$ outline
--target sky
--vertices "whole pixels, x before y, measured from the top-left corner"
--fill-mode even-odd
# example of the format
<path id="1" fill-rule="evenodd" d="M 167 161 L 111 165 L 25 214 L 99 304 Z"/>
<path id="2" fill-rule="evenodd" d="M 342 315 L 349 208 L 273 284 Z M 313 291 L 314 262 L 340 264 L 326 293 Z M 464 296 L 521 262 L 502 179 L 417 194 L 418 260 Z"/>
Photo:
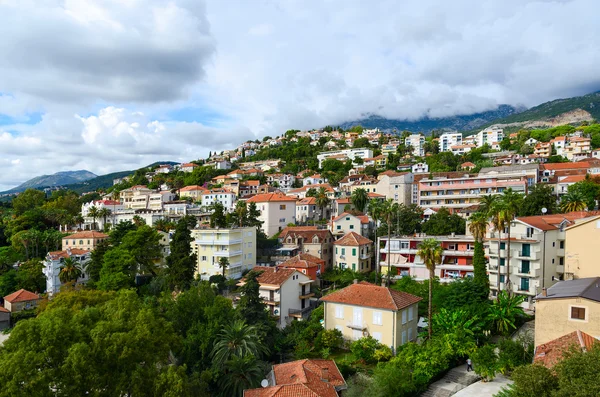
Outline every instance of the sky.
<path id="1" fill-rule="evenodd" d="M 62 171 L 84 169 L 100 174 L 138 168 L 160 160 L 184 162 L 206 157 L 209 151 L 230 149 L 247 140 L 279 135 L 289 129 L 305 129 L 337 124 L 371 114 L 400 119 L 415 119 L 423 116 L 438 117 L 490 110 L 501 104 L 533 106 L 552 99 L 585 94 L 600 89 L 600 25 L 596 20 L 600 6 L 597 0 L 436 0 L 373 0 L 369 1 L 337 0 L 0 0 L 0 161 L 0 192 L 35 176 Z"/>

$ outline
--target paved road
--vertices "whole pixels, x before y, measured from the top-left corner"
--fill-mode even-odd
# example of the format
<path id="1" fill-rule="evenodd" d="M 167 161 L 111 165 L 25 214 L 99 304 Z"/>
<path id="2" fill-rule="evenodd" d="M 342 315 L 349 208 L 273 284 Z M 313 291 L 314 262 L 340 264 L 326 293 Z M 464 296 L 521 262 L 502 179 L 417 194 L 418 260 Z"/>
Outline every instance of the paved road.
<path id="1" fill-rule="evenodd" d="M 493 381 L 489 382 L 485 382 L 479 381 L 457 392 L 453 397 L 492 397 L 496 393 L 500 391 L 502 387 L 512 383 L 513 382 L 508 379 L 499 373 L 498 375 Z"/>

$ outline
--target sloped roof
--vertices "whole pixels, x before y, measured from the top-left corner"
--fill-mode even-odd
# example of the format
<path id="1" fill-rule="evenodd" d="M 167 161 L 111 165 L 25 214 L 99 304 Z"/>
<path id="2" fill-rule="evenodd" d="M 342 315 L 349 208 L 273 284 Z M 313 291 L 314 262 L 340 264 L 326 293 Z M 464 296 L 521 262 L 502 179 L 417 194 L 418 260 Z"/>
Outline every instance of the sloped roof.
<path id="1" fill-rule="evenodd" d="M 67 236 L 62 238 L 65 239 L 84 239 L 93 238 L 91 239 L 100 238 L 106 238 L 110 237 L 106 234 L 96 231 L 82 231 Z"/>
<path id="2" fill-rule="evenodd" d="M 566 220 L 569 225 L 578 220 L 596 215 L 596 212 L 582 211 L 577 211 L 563 214 L 556 214 L 536 216 L 519 217 L 517 220 L 527 224 L 543 231 L 554 230 L 559 229 L 561 223 Z"/>
<path id="3" fill-rule="evenodd" d="M 258 272 L 262 272 L 258 278 L 260 284 L 276 285 L 280 285 L 284 283 L 290 277 L 297 271 L 293 269 L 270 267 L 256 266 L 251 270 Z"/>
<path id="4" fill-rule="evenodd" d="M 338 240 L 334 242 L 334 245 L 345 246 L 359 246 L 373 243 L 373 241 L 360 235 L 355 232 L 350 232 Z"/>
<path id="5" fill-rule="evenodd" d="M 1 306 L 0 307 L 0 312 L 10 313 L 10 311 L 5 308 Z"/>
<path id="6" fill-rule="evenodd" d="M 559 170 L 568 169 L 585 168 L 589 168 L 590 166 L 591 165 L 587 162 L 570 162 L 566 163 L 550 163 L 542 164 L 541 167 L 542 170 Z"/>
<path id="7" fill-rule="evenodd" d="M 365 282 L 360 282 L 351 285 L 341 290 L 332 293 L 320 299 L 323 301 L 369 307 L 398 311 L 405 308 L 422 300 L 423 299 L 414 295 L 369 283 Z"/>
<path id="8" fill-rule="evenodd" d="M 558 179 L 558 183 L 574 183 L 582 181 L 584 181 L 586 177 L 585 173 L 581 175 L 571 175 L 559 180 Z"/>
<path id="9" fill-rule="evenodd" d="M 190 185 L 192 186 L 187 186 L 180 189 L 179 188 L 180 192 L 193 191 L 202 191 L 209 190 L 199 185 Z"/>
<path id="10" fill-rule="evenodd" d="M 4 297 L 4 300 L 11 303 L 23 302 L 27 301 L 38 300 L 40 299 L 39 295 L 31 292 L 24 289 L 21 289 L 9 295 Z"/>
<path id="11" fill-rule="evenodd" d="M 308 191 L 310 188 L 314 188 L 318 190 L 322 187 L 324 187 L 327 192 L 334 192 L 334 190 L 331 186 L 331 185 L 327 183 L 322 183 L 324 184 L 311 184 L 303 186 L 303 187 L 290 190 L 288 193 L 300 193 Z"/>
<path id="12" fill-rule="evenodd" d="M 316 205 L 316 198 L 314 197 L 307 197 L 297 202 L 296 205 Z"/>
<path id="13" fill-rule="evenodd" d="M 368 216 L 361 213 L 356 215 L 348 212 L 344 212 L 337 217 L 333 219 L 334 222 L 339 220 L 347 216 L 351 216 L 357 218 L 361 221 L 361 224 L 368 224 L 369 222 L 369 218 Z"/>
<path id="14" fill-rule="evenodd" d="M 56 251 L 52 251 L 47 254 L 51 259 L 55 260 L 61 258 L 65 258 L 69 257 L 73 255 L 83 255 L 90 252 L 89 250 L 78 249 L 76 248 L 72 248 L 67 251 L 68 250 Z M 70 251 L 70 256 L 69 254 Z"/>
<path id="15" fill-rule="evenodd" d="M 283 267 L 305 268 L 318 267 L 321 265 L 325 265 L 325 260 L 309 254 L 305 253 L 301 253 L 276 266 Z"/>
<path id="16" fill-rule="evenodd" d="M 595 301 L 600 303 L 600 277 L 590 277 L 571 280 L 561 281 L 548 288 L 545 296 L 540 294 L 534 299 L 539 300 L 543 300 L 569 298 L 583 298 Z"/>
<path id="17" fill-rule="evenodd" d="M 535 348 L 534 360 L 534 364 L 540 364 L 546 366 L 547 368 L 551 368 L 562 360 L 563 355 L 570 350 L 574 346 L 584 351 L 586 351 L 592 348 L 594 344 L 598 343 L 598 340 L 592 336 L 584 332 L 577 330 L 548 342 L 540 345 Z"/>
<path id="18" fill-rule="evenodd" d="M 289 226 L 281 231 L 279 239 L 284 241 L 290 235 L 293 239 L 302 238 L 308 243 L 312 242 L 313 237 L 318 235 L 319 242 L 323 242 L 324 238 L 332 237 L 331 231 L 328 229 L 319 229 L 315 226 Z"/>
<path id="19" fill-rule="evenodd" d="M 255 203 L 264 202 L 295 202 L 297 198 L 287 196 L 281 192 L 278 192 L 258 194 L 248 199 L 248 202 L 257 202 Z"/>

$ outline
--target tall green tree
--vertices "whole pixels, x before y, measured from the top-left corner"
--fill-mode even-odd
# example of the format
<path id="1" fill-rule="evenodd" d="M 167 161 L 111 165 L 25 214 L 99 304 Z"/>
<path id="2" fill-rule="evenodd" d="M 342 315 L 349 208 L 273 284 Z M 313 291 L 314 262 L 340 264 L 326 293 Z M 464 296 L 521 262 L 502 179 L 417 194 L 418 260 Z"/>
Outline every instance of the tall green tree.
<path id="1" fill-rule="evenodd" d="M 397 221 L 397 233 L 400 235 L 411 235 L 414 233 L 420 232 L 421 230 L 423 218 L 423 209 L 416 204 L 412 204 L 408 205 L 401 204 L 398 206 Z"/>
<path id="2" fill-rule="evenodd" d="M 16 281 L 19 289 L 24 289 L 35 292 L 44 292 L 46 288 L 46 279 L 43 273 L 43 265 L 41 261 L 33 259 L 22 263 L 19 267 L 16 274 Z"/>
<path id="3" fill-rule="evenodd" d="M 64 259 L 63 265 L 61 267 L 59 274 L 59 280 L 63 283 L 76 282 L 83 274 L 82 270 L 76 261 L 70 257 Z"/>
<path id="4" fill-rule="evenodd" d="M 176 290 L 185 290 L 189 288 L 194 278 L 197 258 L 192 252 L 191 245 L 192 240 L 189 220 L 182 218 L 177 224 L 176 229 L 170 244 L 170 254 L 167 258 L 166 263 L 166 279 L 170 288 Z"/>
<path id="5" fill-rule="evenodd" d="M 237 225 L 240 227 L 246 226 L 248 223 L 248 210 L 246 201 L 241 200 L 236 203 L 236 206 L 234 212 L 236 220 Z"/>
<path id="6" fill-rule="evenodd" d="M 483 241 L 486 234 L 488 223 L 487 217 L 484 213 L 476 212 L 471 216 L 469 224 L 469 230 L 475 239 L 475 243 L 473 260 L 474 274 L 474 279 L 479 282 L 489 285 L 489 280 L 487 275 L 486 266 L 485 254 L 483 246 Z"/>
<path id="7" fill-rule="evenodd" d="M 499 200 L 494 200 L 488 210 L 488 216 L 491 220 L 491 222 L 497 235 L 498 256 L 497 265 L 496 285 L 497 289 L 497 293 L 500 293 L 501 260 L 501 256 L 502 234 L 506 226 L 506 211 L 504 211 L 504 203 Z M 506 263 L 506 267 L 510 264 Z"/>
<path id="8" fill-rule="evenodd" d="M 219 266 L 222 270 L 222 276 L 225 278 L 226 269 L 228 268 L 230 264 L 228 258 L 226 257 L 221 257 L 219 260 Z"/>
<path id="9" fill-rule="evenodd" d="M 127 250 L 121 247 L 117 247 L 107 251 L 105 255 L 102 267 L 99 274 L 99 279 L 97 285 L 99 289 L 107 291 L 123 289 L 132 287 L 134 283 L 134 279 L 137 268 L 137 263 L 134 256 Z"/>
<path id="10" fill-rule="evenodd" d="M 569 191 L 562 197 L 560 207 L 562 212 L 566 213 L 571 212 L 578 211 L 582 211 L 586 210 L 587 206 L 586 200 L 582 193 L 578 191 Z"/>
<path id="11" fill-rule="evenodd" d="M 600 186 L 591 179 L 587 179 L 576 183 L 568 187 L 568 193 L 579 194 L 583 199 L 586 204 L 588 210 L 594 210 L 596 207 L 596 203 L 600 196 Z"/>
<path id="12" fill-rule="evenodd" d="M 500 200 L 503 202 L 502 216 L 504 217 L 507 229 L 506 272 L 506 283 L 509 294 L 512 294 L 512 285 L 510 277 L 510 272 L 511 264 L 510 266 L 511 232 L 512 224 L 523 202 L 523 195 L 512 190 L 512 188 L 508 188 L 503 193 Z"/>
<path id="13" fill-rule="evenodd" d="M 214 346 L 212 353 L 213 363 L 218 368 L 222 367 L 234 356 L 241 357 L 252 356 L 259 358 L 268 353 L 267 349 L 262 342 L 259 330 L 254 326 L 248 325 L 242 320 L 234 320 L 233 322 L 225 326 L 220 333 Z"/>
<path id="14" fill-rule="evenodd" d="M 549 185 L 538 183 L 530 188 L 527 195 L 524 198 L 518 214 L 520 216 L 529 216 L 542 215 L 542 209 L 546 207 L 546 214 L 552 214 L 557 212 L 557 198 L 552 189 Z"/>
<path id="15" fill-rule="evenodd" d="M 155 276 L 157 271 L 157 264 L 162 257 L 162 251 L 159 243 L 161 239 L 161 237 L 156 230 L 146 224 L 140 226 L 135 230 L 129 231 L 123 238 L 119 247 L 126 250 L 132 254 L 136 260 L 137 266 L 136 272 L 139 274 L 150 274 Z"/>
<path id="16" fill-rule="evenodd" d="M 392 223 L 393 217 L 397 214 L 398 210 L 398 204 L 392 200 L 388 199 L 382 203 L 380 209 L 380 213 L 383 219 L 385 219 L 387 226 L 388 247 L 387 258 L 387 285 L 389 286 L 391 283 L 391 276 L 392 272 L 391 263 L 391 233 Z"/>
<path id="17" fill-rule="evenodd" d="M 103 230 L 107 230 L 106 227 L 106 225 L 107 217 L 111 215 L 112 213 L 112 212 L 109 208 L 105 207 L 102 207 L 98 212 L 98 217 L 101 217 L 103 220 Z"/>
<path id="18" fill-rule="evenodd" d="M 94 283 L 98 282 L 100 278 L 100 272 L 102 268 L 104 261 L 104 256 L 111 247 L 108 240 L 104 240 L 99 242 L 98 242 L 95 248 L 91 253 L 91 259 L 88 263 L 86 269 L 90 280 Z"/>
<path id="19" fill-rule="evenodd" d="M 442 207 L 426 221 L 422 224 L 422 231 L 427 234 L 432 236 L 449 235 L 452 233 L 464 235 L 466 228 L 466 223 L 463 218 L 456 214 L 450 214 L 448 208 Z"/>
<path id="20" fill-rule="evenodd" d="M 436 264 L 440 263 L 442 258 L 442 248 L 438 240 L 431 238 L 427 238 L 422 241 L 417 250 L 417 254 L 423 261 L 429 272 L 429 291 L 428 314 L 428 333 L 429 339 L 431 339 L 433 326 L 432 321 L 432 302 L 433 280 L 435 277 L 435 272 Z"/>
<path id="21" fill-rule="evenodd" d="M 330 204 L 330 200 L 328 196 L 327 195 L 327 190 L 322 185 L 318 190 L 315 198 L 315 202 L 317 206 L 321 209 L 321 219 L 325 219 L 325 208 Z"/>
<path id="22" fill-rule="evenodd" d="M 15 212 L 15 215 L 19 216 L 23 214 L 27 211 L 40 207 L 44 204 L 46 198 L 44 192 L 34 189 L 30 188 L 21 193 L 12 200 L 12 206 Z"/>
<path id="23" fill-rule="evenodd" d="M 91 206 L 88 211 L 88 216 L 93 218 L 92 230 L 95 230 L 96 228 L 96 220 L 100 215 L 100 210 L 95 206 Z"/>
<path id="24" fill-rule="evenodd" d="M 260 285 L 258 278 L 262 272 L 254 271 L 250 271 L 245 277 L 244 284 L 240 289 L 241 294 L 237 309 L 238 314 L 241 320 L 250 325 L 259 325 L 265 327 L 269 322 L 269 316 L 259 292 Z"/>
<path id="25" fill-rule="evenodd" d="M 224 206 L 220 202 L 216 202 L 211 205 L 210 210 L 213 212 L 210 216 L 210 228 L 223 228 L 227 227 L 227 225 Z"/>
<path id="26" fill-rule="evenodd" d="M 352 193 L 351 197 L 351 201 L 353 205 L 358 211 L 363 212 L 365 212 L 364 211 L 369 199 L 368 194 L 364 188 L 356 188 Z"/>

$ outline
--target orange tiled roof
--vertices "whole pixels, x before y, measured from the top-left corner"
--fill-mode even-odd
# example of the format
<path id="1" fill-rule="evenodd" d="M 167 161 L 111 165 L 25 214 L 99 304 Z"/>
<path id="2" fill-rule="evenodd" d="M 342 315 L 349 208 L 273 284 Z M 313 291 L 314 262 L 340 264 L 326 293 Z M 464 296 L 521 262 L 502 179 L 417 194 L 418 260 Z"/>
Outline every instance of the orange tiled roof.
<path id="1" fill-rule="evenodd" d="M 265 193 L 256 195 L 247 200 L 250 202 L 257 202 L 255 203 L 264 202 L 288 202 L 292 201 L 295 202 L 297 198 L 287 196 L 280 192 L 276 192 L 272 193 Z"/>
<path id="2" fill-rule="evenodd" d="M 463 167 L 474 167 L 477 165 L 471 162 L 464 162 L 466 163 L 462 163 L 461 166 L 461 167 L 465 168 Z"/>
<path id="3" fill-rule="evenodd" d="M 315 226 L 289 226 L 282 230 L 279 239 L 285 241 L 289 234 L 293 239 L 302 238 L 305 243 L 311 243 L 315 235 L 319 237 L 319 243 L 322 243 L 324 239 L 328 237 L 332 237 L 330 230 L 326 229 L 319 229 Z"/>
<path id="4" fill-rule="evenodd" d="M 4 297 L 4 300 L 8 302 L 13 303 L 29 301 L 34 300 L 38 300 L 40 299 L 39 295 L 31 292 L 24 289 L 21 289 L 9 295 Z"/>
<path id="5" fill-rule="evenodd" d="M 82 239 L 93 238 L 91 239 L 98 238 L 106 238 L 110 237 L 106 234 L 96 231 L 81 231 L 65 237 L 63 238 L 70 239 Z"/>
<path id="6" fill-rule="evenodd" d="M 283 267 L 306 268 L 317 267 L 325 264 L 325 261 L 322 259 L 306 253 L 301 253 L 276 266 Z"/>
<path id="7" fill-rule="evenodd" d="M 204 191 L 209 190 L 201 186 L 197 185 L 190 185 L 192 186 L 187 186 L 180 189 L 179 188 L 180 192 L 193 191 Z"/>
<path id="8" fill-rule="evenodd" d="M 341 290 L 332 293 L 322 298 L 322 301 L 370 307 L 396 311 L 405 308 L 422 300 L 421 298 L 414 295 L 365 282 L 360 282 L 349 286 Z"/>
<path id="9" fill-rule="evenodd" d="M 307 197 L 297 202 L 296 205 L 316 205 L 316 198 L 314 197 Z"/>
<path id="10" fill-rule="evenodd" d="M 534 360 L 534 364 L 540 364 L 546 366 L 547 368 L 551 368 L 556 364 L 561 361 L 563 354 L 569 351 L 574 346 L 582 350 L 586 351 L 592 348 L 592 346 L 599 341 L 593 337 L 579 330 L 577 330 L 546 343 L 540 345 L 535 348 Z"/>
<path id="11" fill-rule="evenodd" d="M 89 250 L 77 249 L 78 248 L 73 248 L 68 251 L 67 250 L 61 251 L 53 251 L 48 253 L 48 255 L 51 259 L 55 260 L 61 258 L 65 258 L 69 257 L 73 255 L 83 255 L 90 252 Z M 71 255 L 68 255 L 70 251 Z"/>
<path id="12" fill-rule="evenodd" d="M 277 285 L 281 285 L 290 277 L 297 271 L 294 269 L 271 267 L 256 266 L 251 270 L 258 272 L 262 272 L 258 278 L 259 284 Z"/>
<path id="13" fill-rule="evenodd" d="M 579 182 L 585 180 L 586 176 L 587 175 L 571 175 L 559 180 L 558 179 L 558 183 L 574 183 Z"/>
<path id="14" fill-rule="evenodd" d="M 350 232 L 342 237 L 342 238 L 334 242 L 334 245 L 345 246 L 357 246 L 374 243 L 373 241 L 360 235 L 355 232 Z"/>
<path id="15" fill-rule="evenodd" d="M 541 166 L 542 170 L 561 170 L 568 169 L 585 168 L 589 168 L 590 164 L 586 162 L 577 162 L 575 163 L 571 162 L 569 163 L 550 163 L 542 164 Z"/>
<path id="16" fill-rule="evenodd" d="M 0 312 L 10 313 L 10 311 L 5 308 L 1 306 L 0 307 Z"/>
<path id="17" fill-rule="evenodd" d="M 291 193 L 299 193 L 308 191 L 310 188 L 314 188 L 319 191 L 319 188 L 324 187 L 327 192 L 333 192 L 334 190 L 331 186 L 331 185 L 327 183 L 322 183 L 324 184 L 318 184 L 306 185 L 300 188 L 293 189 L 288 192 Z"/>

